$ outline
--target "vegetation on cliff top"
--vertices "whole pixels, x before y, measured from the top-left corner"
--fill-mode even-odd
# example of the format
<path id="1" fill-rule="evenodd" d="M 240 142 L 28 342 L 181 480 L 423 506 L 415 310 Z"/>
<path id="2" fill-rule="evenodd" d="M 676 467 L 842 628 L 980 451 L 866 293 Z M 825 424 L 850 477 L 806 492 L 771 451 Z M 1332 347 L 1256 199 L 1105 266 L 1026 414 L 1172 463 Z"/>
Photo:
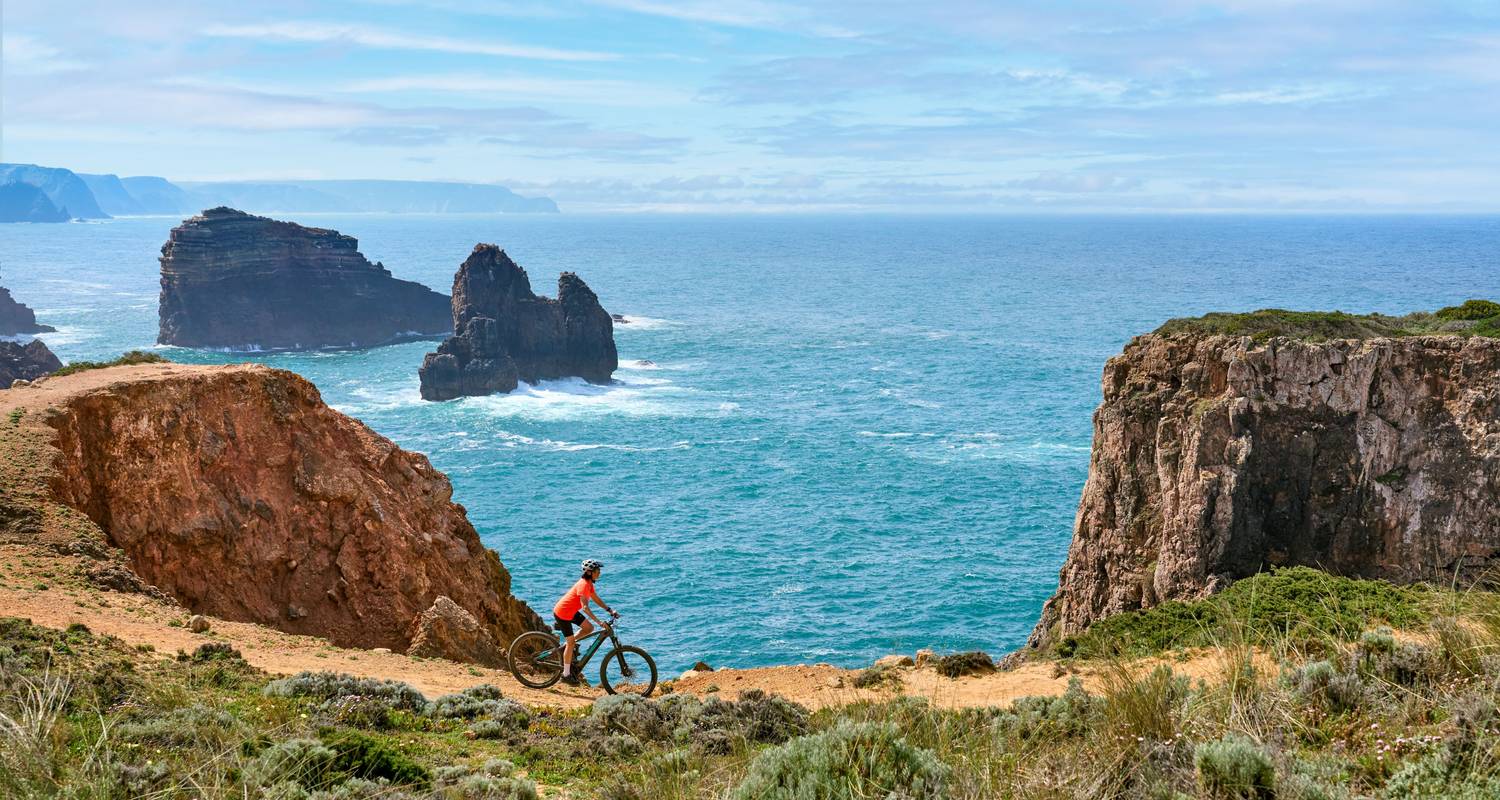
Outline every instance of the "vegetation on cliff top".
<path id="1" fill-rule="evenodd" d="M 123 354 L 115 359 L 103 362 L 85 361 L 79 361 L 70 363 L 53 373 L 54 376 L 64 376 L 85 371 L 113 367 L 146 364 L 168 363 L 169 360 L 157 354 L 136 350 Z"/>
<path id="2" fill-rule="evenodd" d="M 777 697 L 749 691 L 735 702 L 671 695 L 658 700 L 608 696 L 580 713 L 521 708 L 489 685 L 430 701 L 405 684 L 320 673 L 273 680 L 219 642 L 167 661 L 78 626 L 59 632 L 16 620 L 0 620 L 0 797 L 293 798 L 297 800 L 536 800 L 539 783 L 551 786 L 548 796 L 581 800 L 724 800 L 728 798 L 970 800 L 997 798 L 1274 798 L 1278 800 L 1496 797 L 1500 789 L 1500 610 L 1494 594 L 1382 588 L 1301 569 L 1251 580 L 1227 606 L 1244 624 L 1226 624 L 1218 642 L 1222 671 L 1193 680 L 1173 672 L 1171 662 L 1096 661 L 1093 691 L 1075 681 L 1062 696 L 1024 698 L 997 708 L 949 711 L 914 696 L 810 712 Z M 1361 629 L 1361 619 L 1401 621 L 1407 630 Z"/>
<path id="3" fill-rule="evenodd" d="M 1500 303 L 1474 298 L 1458 306 L 1450 306 L 1434 312 L 1416 312 L 1402 316 L 1375 314 L 1358 315 L 1343 312 L 1297 311 L 1266 309 L 1245 313 L 1214 312 L 1201 317 L 1171 319 L 1154 332 L 1163 335 L 1190 333 L 1248 336 L 1260 342 L 1279 336 L 1315 342 L 1339 339 L 1358 339 L 1428 335 L 1473 335 L 1500 338 Z"/>

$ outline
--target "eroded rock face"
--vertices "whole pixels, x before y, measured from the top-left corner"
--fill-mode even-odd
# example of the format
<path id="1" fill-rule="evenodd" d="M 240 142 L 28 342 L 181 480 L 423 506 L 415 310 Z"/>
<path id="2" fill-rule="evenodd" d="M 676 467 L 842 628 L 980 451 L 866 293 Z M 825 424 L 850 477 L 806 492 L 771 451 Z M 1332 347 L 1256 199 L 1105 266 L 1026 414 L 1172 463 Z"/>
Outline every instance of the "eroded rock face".
<path id="1" fill-rule="evenodd" d="M 448 298 L 417 283 L 395 279 L 380 263 L 372 264 L 359 253 L 356 239 L 331 230 L 305 227 L 221 207 L 211 209 L 173 229 L 162 249 L 159 343 L 189 347 L 287 350 L 376 346 L 406 339 L 443 335 L 452 326 Z"/>
<path id="2" fill-rule="evenodd" d="M 557 299 L 537 296 L 531 289 L 527 273 L 494 244 L 479 244 L 461 266 L 455 278 L 452 301 L 453 335 L 427 356 L 420 370 L 422 397 L 435 401 L 513 391 L 520 383 L 575 376 L 594 383 L 608 383 L 618 363 L 611 315 L 602 308 L 595 293 L 574 273 L 563 273 L 559 278 Z"/>
<path id="3" fill-rule="evenodd" d="M 1240 337 L 1154 334 L 1136 338 L 1104 368 L 1102 404 L 1095 414 L 1091 467 L 1075 521 L 1074 539 L 1055 595 L 1047 604 L 1029 643 L 1043 647 L 1106 616 L 1174 600 L 1195 599 L 1271 565 L 1309 565 L 1340 574 L 1394 580 L 1471 578 L 1500 564 L 1500 339 L 1432 336 L 1309 343 L 1278 337 L 1262 344 Z"/>
<path id="4" fill-rule="evenodd" d="M 14 299 L 8 289 L 0 286 L 0 336 L 26 335 L 56 331 L 51 326 L 38 324 L 32 309 Z"/>
<path id="5" fill-rule="evenodd" d="M 17 380 L 35 380 L 50 374 L 63 366 L 60 361 L 41 340 L 33 340 L 25 344 L 6 341 L 0 341 L 0 388 L 9 388 Z"/>
<path id="6" fill-rule="evenodd" d="M 60 451 L 50 489 L 58 500 L 86 514 L 124 551 L 134 572 L 195 612 L 327 638 L 342 646 L 407 649 L 416 619 L 442 595 L 469 615 L 494 641 L 503 642 L 542 624 L 532 610 L 510 595 L 510 577 L 494 552 L 483 547 L 463 508 L 452 502 L 450 482 L 421 455 L 404 451 L 356 421 L 326 407 L 313 385 L 292 373 L 251 366 L 209 368 L 167 365 L 131 368 L 138 377 L 66 397 L 47 415 Z"/>

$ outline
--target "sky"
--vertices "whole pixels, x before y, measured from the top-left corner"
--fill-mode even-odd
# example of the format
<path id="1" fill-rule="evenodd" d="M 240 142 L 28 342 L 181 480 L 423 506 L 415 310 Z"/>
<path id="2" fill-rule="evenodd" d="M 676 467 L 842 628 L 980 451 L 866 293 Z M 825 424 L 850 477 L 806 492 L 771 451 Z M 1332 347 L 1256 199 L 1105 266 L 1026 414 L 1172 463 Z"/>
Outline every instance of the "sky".
<path id="1" fill-rule="evenodd" d="M 1056 1 L 638 0 L 261 0 L 241 2 L 3 0 L 3 160 L 177 180 L 380 178 L 500 183 L 523 194 L 551 196 L 567 211 L 890 211 L 913 212 L 1245 211 L 1500 212 L 1500 0 L 1226 0 Z"/>

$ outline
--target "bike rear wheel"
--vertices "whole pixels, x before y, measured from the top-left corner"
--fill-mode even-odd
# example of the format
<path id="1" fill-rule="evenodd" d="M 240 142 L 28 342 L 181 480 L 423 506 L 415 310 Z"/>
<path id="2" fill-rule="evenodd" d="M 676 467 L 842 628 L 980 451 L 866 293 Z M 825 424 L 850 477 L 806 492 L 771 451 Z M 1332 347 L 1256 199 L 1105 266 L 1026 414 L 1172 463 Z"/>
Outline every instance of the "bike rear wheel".
<path id="1" fill-rule="evenodd" d="M 620 646 L 606 655 L 600 669 L 601 686 L 608 694 L 636 694 L 646 698 L 652 694 L 657 684 L 657 669 L 653 659 L 646 651 L 634 646 Z"/>
<path id="2" fill-rule="evenodd" d="M 562 665 L 563 649 L 558 639 L 550 634 L 539 631 L 530 631 L 523 634 L 513 641 L 508 653 L 509 666 L 515 678 L 525 686 L 538 689 L 548 688 L 558 682 L 562 676 Z"/>

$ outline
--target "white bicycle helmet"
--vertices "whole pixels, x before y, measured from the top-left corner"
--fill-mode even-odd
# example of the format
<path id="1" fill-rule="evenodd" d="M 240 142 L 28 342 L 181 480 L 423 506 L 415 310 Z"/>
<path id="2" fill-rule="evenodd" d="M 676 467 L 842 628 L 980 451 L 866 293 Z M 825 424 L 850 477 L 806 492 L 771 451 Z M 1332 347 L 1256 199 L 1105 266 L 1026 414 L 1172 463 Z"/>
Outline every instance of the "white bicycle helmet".
<path id="1" fill-rule="evenodd" d="M 598 569 L 602 569 L 603 563 L 594 559 L 587 559 L 582 562 L 582 571 L 587 572 Z"/>

